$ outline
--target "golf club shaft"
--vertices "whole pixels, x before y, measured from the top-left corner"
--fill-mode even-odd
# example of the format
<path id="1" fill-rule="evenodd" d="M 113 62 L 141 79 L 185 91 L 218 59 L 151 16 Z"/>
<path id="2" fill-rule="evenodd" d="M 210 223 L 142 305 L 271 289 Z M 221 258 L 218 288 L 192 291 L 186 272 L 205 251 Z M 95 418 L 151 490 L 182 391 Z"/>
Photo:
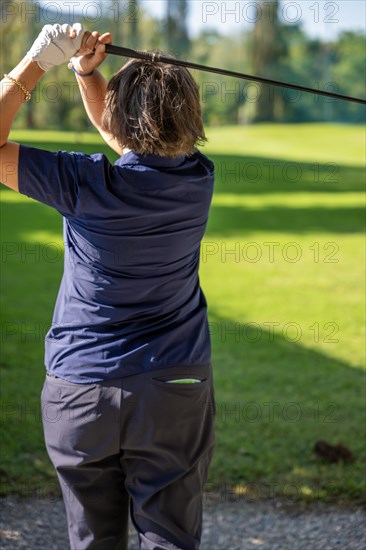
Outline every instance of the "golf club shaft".
<path id="1" fill-rule="evenodd" d="M 283 87 L 309 93 L 357 103 L 366 105 L 366 100 L 361 98 L 353 97 L 323 90 L 319 90 L 312 88 L 271 79 L 224 69 L 216 68 L 174 58 L 167 57 L 158 53 L 154 53 L 143 51 L 107 44 L 105 48 L 106 53 L 114 55 L 149 60 L 155 62 L 160 62 L 204 71 L 242 79 L 259 82 L 270 85 L 279 87 Z"/>

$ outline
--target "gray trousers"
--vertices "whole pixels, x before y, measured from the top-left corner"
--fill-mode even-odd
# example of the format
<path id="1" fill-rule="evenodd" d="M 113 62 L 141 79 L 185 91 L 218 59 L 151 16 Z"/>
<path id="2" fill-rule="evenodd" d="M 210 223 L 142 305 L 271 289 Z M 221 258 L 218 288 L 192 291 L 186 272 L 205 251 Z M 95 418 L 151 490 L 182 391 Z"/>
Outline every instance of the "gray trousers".
<path id="1" fill-rule="evenodd" d="M 202 528 L 202 509 L 203 493 L 215 443 L 214 427 L 215 407 L 213 383 L 211 366 L 190 367 L 172 367 L 96 384 L 77 384 L 47 375 L 42 392 L 42 412 L 45 440 L 48 453 L 58 475 L 66 510 L 71 550 L 126 550 L 128 546 L 128 513 L 138 533 L 141 550 L 177 549 L 182 550 L 195 550 L 199 548 Z M 199 378 L 202 382 L 193 384 L 173 384 L 164 381 L 190 377 Z"/>

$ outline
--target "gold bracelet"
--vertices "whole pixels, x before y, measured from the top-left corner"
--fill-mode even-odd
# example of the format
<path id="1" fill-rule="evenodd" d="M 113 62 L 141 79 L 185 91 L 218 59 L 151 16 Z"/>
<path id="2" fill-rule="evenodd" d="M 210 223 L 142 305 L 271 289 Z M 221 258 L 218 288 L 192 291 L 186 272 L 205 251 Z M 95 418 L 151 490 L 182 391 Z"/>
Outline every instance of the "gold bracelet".
<path id="1" fill-rule="evenodd" d="M 24 94 L 26 102 L 30 100 L 31 98 L 31 94 L 20 81 L 17 80 L 7 74 L 4 74 L 4 77 L 9 79 L 19 87 Z"/>

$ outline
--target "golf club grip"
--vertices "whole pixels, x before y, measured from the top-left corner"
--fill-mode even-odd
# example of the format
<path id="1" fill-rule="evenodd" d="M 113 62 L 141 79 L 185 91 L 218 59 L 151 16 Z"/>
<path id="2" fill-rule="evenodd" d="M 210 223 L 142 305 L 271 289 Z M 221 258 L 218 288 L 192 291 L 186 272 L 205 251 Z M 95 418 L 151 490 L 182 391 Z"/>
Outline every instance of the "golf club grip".
<path id="1" fill-rule="evenodd" d="M 312 88 L 257 76 L 219 68 L 208 66 L 164 56 L 159 53 L 148 52 L 117 46 L 110 44 L 105 44 L 105 53 L 110 54 L 138 59 L 142 59 L 157 62 L 167 63 L 173 65 L 209 72 L 226 76 L 258 82 L 279 87 L 283 87 L 317 95 L 348 101 L 364 105 L 366 105 L 366 100 L 364 99 Z"/>

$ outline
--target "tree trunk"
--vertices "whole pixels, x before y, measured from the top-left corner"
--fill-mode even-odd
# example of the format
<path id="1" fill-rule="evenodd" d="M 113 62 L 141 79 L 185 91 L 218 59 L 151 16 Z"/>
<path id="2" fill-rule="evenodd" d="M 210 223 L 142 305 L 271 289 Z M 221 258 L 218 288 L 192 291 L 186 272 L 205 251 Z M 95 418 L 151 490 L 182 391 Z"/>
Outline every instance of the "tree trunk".
<path id="1" fill-rule="evenodd" d="M 166 22 L 165 26 L 166 28 L 168 52 L 181 58 L 188 56 L 190 49 L 190 40 L 187 28 L 188 5 L 188 1 L 184 0 L 177 0 L 171 1 L 167 0 Z"/>
<path id="2" fill-rule="evenodd" d="M 139 4 L 138 0 L 130 0 L 128 4 L 129 10 L 128 9 L 129 17 L 128 23 L 129 25 L 129 46 L 137 50 L 139 45 L 138 26 L 138 16 Z"/>
<path id="3" fill-rule="evenodd" d="M 279 77 L 279 60 L 284 53 L 286 49 L 281 36 L 281 25 L 278 19 L 278 15 L 279 1 L 268 2 L 264 0 L 260 0 L 260 8 L 255 26 L 253 31 L 252 44 L 252 61 L 253 72 L 259 76 L 275 79 Z M 276 112 L 281 112 L 282 93 L 280 89 L 263 84 L 258 84 L 258 99 L 255 106 L 254 113 L 254 121 L 274 121 L 276 118 Z"/>

